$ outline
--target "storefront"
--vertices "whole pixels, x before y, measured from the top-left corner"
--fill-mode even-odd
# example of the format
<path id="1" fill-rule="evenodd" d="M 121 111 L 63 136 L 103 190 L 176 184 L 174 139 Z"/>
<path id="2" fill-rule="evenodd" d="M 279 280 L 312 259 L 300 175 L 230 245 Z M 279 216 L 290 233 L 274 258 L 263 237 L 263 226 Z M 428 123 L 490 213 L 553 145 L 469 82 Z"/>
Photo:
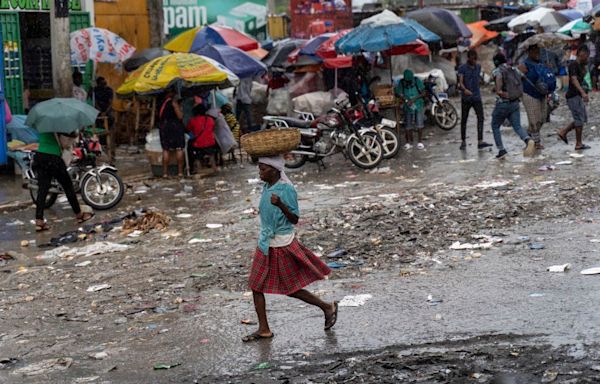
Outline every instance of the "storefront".
<path id="1" fill-rule="evenodd" d="M 3 73 L 6 99 L 13 113 L 18 114 L 24 113 L 27 102 L 27 94 L 29 94 L 30 105 L 37 100 L 43 100 L 53 97 L 53 90 L 50 29 L 49 0 L 0 0 L 0 25 L 2 36 L 4 70 Z M 70 0 L 69 4 L 70 14 L 70 27 L 72 31 L 90 26 L 90 16 L 86 9 L 86 5 L 94 2 L 82 0 Z M 85 67 L 80 70 L 85 71 Z"/>

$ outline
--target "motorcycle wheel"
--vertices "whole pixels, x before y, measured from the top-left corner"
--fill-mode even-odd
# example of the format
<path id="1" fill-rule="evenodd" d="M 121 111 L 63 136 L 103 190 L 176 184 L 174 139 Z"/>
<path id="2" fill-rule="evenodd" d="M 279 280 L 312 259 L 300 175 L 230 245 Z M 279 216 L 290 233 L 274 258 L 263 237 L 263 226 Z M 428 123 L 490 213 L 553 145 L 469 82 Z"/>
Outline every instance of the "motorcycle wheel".
<path id="1" fill-rule="evenodd" d="M 306 162 L 307 161 L 307 157 L 308 156 L 299 154 L 288 153 L 284 155 L 285 168 L 294 169 L 302 167 Z"/>
<path id="2" fill-rule="evenodd" d="M 361 138 L 365 145 L 363 146 L 357 137 L 353 136 L 348 142 L 346 148 L 348 156 L 353 163 L 360 168 L 365 169 L 372 169 L 377 167 L 383 159 L 383 155 L 384 151 L 382 146 L 375 133 L 369 132 L 362 135 Z"/>
<path id="3" fill-rule="evenodd" d="M 449 101 L 445 100 L 440 103 L 434 107 L 433 111 L 433 115 L 435 122 L 441 129 L 446 130 L 451 130 L 457 125 L 458 121 L 458 114 L 455 108 Z"/>
<path id="4" fill-rule="evenodd" d="M 51 207 L 56 202 L 58 195 L 57 193 L 48 193 L 46 199 L 44 206 L 45 210 Z M 31 190 L 30 188 L 30 195 L 32 200 L 34 204 L 36 204 L 37 196 L 37 190 Z"/>
<path id="5" fill-rule="evenodd" d="M 118 204 L 124 196 L 125 190 L 124 185 L 121 179 L 114 171 L 108 170 L 104 170 L 100 172 L 100 185 L 94 176 L 89 174 L 82 179 L 81 188 L 81 192 L 82 198 L 86 204 L 97 210 L 106 210 L 111 208 Z"/>
<path id="6" fill-rule="evenodd" d="M 395 157 L 399 151 L 400 147 L 399 140 L 397 135 L 394 129 L 385 127 L 381 129 L 379 133 L 382 139 L 382 144 L 384 152 L 383 157 L 385 159 L 389 159 Z"/>

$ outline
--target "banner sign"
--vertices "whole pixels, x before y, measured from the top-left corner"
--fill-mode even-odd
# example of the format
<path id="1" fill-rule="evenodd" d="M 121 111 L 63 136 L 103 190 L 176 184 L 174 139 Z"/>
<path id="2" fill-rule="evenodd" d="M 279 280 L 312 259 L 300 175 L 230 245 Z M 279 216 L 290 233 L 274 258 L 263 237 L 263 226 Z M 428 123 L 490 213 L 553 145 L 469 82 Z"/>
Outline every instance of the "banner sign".
<path id="1" fill-rule="evenodd" d="M 260 40 L 266 40 L 267 10 L 266 0 L 163 0 L 164 22 L 165 34 L 170 38 L 188 29 L 215 23 L 231 27 L 248 34 Z"/>
<path id="2" fill-rule="evenodd" d="M 353 27 L 351 0 L 291 0 L 290 5 L 291 31 L 292 37 L 303 38 L 310 38 L 323 33 L 332 32 Z"/>
<path id="3" fill-rule="evenodd" d="M 0 11 L 6 10 L 9 11 L 21 11 L 38 12 L 43 11 L 48 12 L 50 9 L 50 1 L 56 1 L 54 0 L 0 0 Z M 68 0 L 68 9 L 71 11 L 82 11 L 82 0 Z"/>

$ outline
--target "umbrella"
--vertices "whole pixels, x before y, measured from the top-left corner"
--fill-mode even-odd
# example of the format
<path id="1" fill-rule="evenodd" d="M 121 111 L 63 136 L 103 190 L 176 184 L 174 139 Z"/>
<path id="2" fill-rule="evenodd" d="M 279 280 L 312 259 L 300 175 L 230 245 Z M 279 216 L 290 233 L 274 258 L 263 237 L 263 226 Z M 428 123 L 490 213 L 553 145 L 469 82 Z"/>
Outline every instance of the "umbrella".
<path id="1" fill-rule="evenodd" d="M 130 58 L 135 52 L 135 48 L 122 38 L 109 30 L 93 27 L 78 30 L 71 33 L 70 38 L 71 60 L 73 64 L 86 64 L 89 60 L 100 63 L 112 63 L 119 64 Z"/>
<path id="2" fill-rule="evenodd" d="M 551 9 L 556 10 L 563 10 L 567 8 L 567 4 L 562 3 L 558 1 L 545 1 L 537 7 L 535 8 L 540 8 L 542 7 Z"/>
<path id="3" fill-rule="evenodd" d="M 141 51 L 138 51 L 132 56 L 123 63 L 124 68 L 128 73 L 138 68 L 144 64 L 154 59 L 170 54 L 170 52 L 162 48 L 149 48 Z"/>
<path id="4" fill-rule="evenodd" d="M 99 113 L 99 111 L 85 103 L 73 98 L 55 98 L 37 104 L 32 108 L 27 117 L 25 124 L 36 129 L 39 133 L 61 133 L 70 134 L 79 130 L 84 127 L 94 124 Z"/>
<path id="5" fill-rule="evenodd" d="M 332 58 L 337 58 L 338 55 L 335 49 L 335 43 L 342 37 L 351 31 L 351 29 L 346 29 L 340 31 L 332 36 L 321 44 L 317 49 L 315 53 L 318 56 L 325 59 Z"/>
<path id="6" fill-rule="evenodd" d="M 180 34 L 165 44 L 164 48 L 174 52 L 192 52 L 201 48 L 205 45 L 217 44 L 228 45 L 238 48 L 244 51 L 251 51 L 260 48 L 257 41 L 245 34 L 237 30 L 222 26 L 212 25 L 209 26 L 193 28 Z"/>
<path id="7" fill-rule="evenodd" d="M 335 45 L 338 52 L 345 54 L 354 54 L 362 52 L 380 52 L 391 48 L 400 45 L 408 44 L 418 39 L 419 35 L 405 23 L 392 25 L 378 26 L 362 25 L 356 28 L 338 40 Z"/>
<path id="8" fill-rule="evenodd" d="M 564 10 L 560 10 L 559 13 L 567 17 L 571 21 L 582 18 L 584 15 L 580 11 L 573 9 L 566 9 Z"/>
<path id="9" fill-rule="evenodd" d="M 474 48 L 488 41 L 496 38 L 500 33 L 492 31 L 486 29 L 487 21 L 480 21 L 473 23 L 467 24 L 467 26 L 471 31 L 473 33 L 473 37 L 471 39 L 471 48 Z"/>
<path id="10" fill-rule="evenodd" d="M 516 17 L 518 16 L 516 15 L 510 15 L 505 17 L 504 17 L 491 21 L 487 24 L 485 26 L 486 29 L 490 31 L 494 31 L 499 32 L 509 31 L 510 29 L 507 24 Z"/>
<path id="11" fill-rule="evenodd" d="M 385 10 L 380 13 L 370 17 L 361 21 L 361 25 L 382 26 L 398 24 L 404 23 L 414 30 L 418 35 L 418 39 L 428 43 L 438 42 L 442 39 L 437 35 L 414 20 L 400 17 L 388 10 Z"/>
<path id="12" fill-rule="evenodd" d="M 549 8 L 542 7 L 520 15 L 516 17 L 508 23 L 508 27 L 515 32 L 519 33 L 531 28 L 536 28 L 540 27 L 544 29 L 545 32 L 553 32 L 558 30 L 562 26 L 569 22 L 569 19 L 565 16 Z"/>
<path id="13" fill-rule="evenodd" d="M 463 38 L 470 38 L 472 34 L 463 21 L 454 13 L 446 9 L 431 7 L 420 9 L 408 13 L 407 17 L 417 21 L 424 27 L 441 37 L 442 41 L 447 44 L 455 44 L 459 40 Z"/>
<path id="14" fill-rule="evenodd" d="M 581 18 L 572 21 L 566 24 L 556 32 L 575 37 L 577 37 L 583 34 L 587 34 L 591 33 L 592 29 L 589 23 L 584 22 Z"/>
<path id="15" fill-rule="evenodd" d="M 306 42 L 306 40 L 296 39 L 285 39 L 278 42 L 275 46 L 263 60 L 262 59 L 263 63 L 269 67 L 283 67 L 287 62 L 289 54 L 298 48 Z"/>
<path id="16" fill-rule="evenodd" d="M 131 73 L 117 91 L 118 95 L 125 96 L 133 94 L 149 94 L 158 93 L 172 86 L 177 86 L 189 88 L 202 86 L 208 88 L 233 86 L 239 83 L 238 77 L 221 64 L 212 59 L 191 53 L 174 53 L 153 60 Z"/>
<path id="17" fill-rule="evenodd" d="M 237 77 L 242 78 L 254 77 L 266 73 L 267 67 L 261 62 L 252 57 L 245 52 L 237 48 L 225 45 L 217 45 L 206 45 L 193 53 L 211 58 L 222 64 L 234 73 Z"/>
<path id="18" fill-rule="evenodd" d="M 562 45 L 572 41 L 572 38 L 566 35 L 558 33 L 542 33 L 540 34 L 536 34 L 532 36 L 520 44 L 517 53 L 516 57 L 518 58 L 522 56 L 527 49 L 531 46 L 536 45 L 542 48 L 549 48 L 555 46 Z"/>
<path id="19" fill-rule="evenodd" d="M 318 48 L 325 42 L 336 35 L 335 33 L 324 33 L 313 38 L 307 41 L 304 45 L 300 47 L 299 52 L 300 55 L 315 55 Z"/>
<path id="20" fill-rule="evenodd" d="M 598 5 L 594 5 L 594 6 L 590 12 L 589 14 L 593 16 L 600 16 L 600 4 L 596 4 Z"/>

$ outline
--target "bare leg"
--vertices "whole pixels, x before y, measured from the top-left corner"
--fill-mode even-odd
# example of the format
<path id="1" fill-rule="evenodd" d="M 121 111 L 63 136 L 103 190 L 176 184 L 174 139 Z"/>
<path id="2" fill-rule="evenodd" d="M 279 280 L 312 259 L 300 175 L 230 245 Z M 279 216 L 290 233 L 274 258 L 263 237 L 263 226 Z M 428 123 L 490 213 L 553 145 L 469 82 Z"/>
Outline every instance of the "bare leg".
<path id="1" fill-rule="evenodd" d="M 575 148 L 578 149 L 583 147 L 582 139 L 582 135 L 583 127 L 581 126 L 574 128 L 576 133 L 576 143 Z"/>
<path id="2" fill-rule="evenodd" d="M 253 291 L 253 296 L 254 304 L 258 319 L 259 323 L 259 328 L 256 333 L 262 336 L 267 336 L 273 335 L 271 331 L 268 324 L 266 312 L 266 302 L 264 294 L 260 292 Z"/>
<path id="3" fill-rule="evenodd" d="M 424 129 L 421 128 L 417 129 L 418 141 L 420 143 L 424 142 L 423 141 L 423 130 Z"/>
<path id="4" fill-rule="evenodd" d="M 333 303 L 327 303 L 323 301 L 319 298 L 313 294 L 306 290 L 302 289 L 289 295 L 289 296 L 303 301 L 307 303 L 318 307 L 323 310 L 324 314 L 327 316 L 329 316 L 335 312 L 335 307 Z"/>
<path id="5" fill-rule="evenodd" d="M 163 177 L 168 177 L 169 173 L 168 175 L 169 159 L 169 150 L 163 150 L 163 156 L 162 160 L 163 168 Z"/>
<path id="6" fill-rule="evenodd" d="M 565 137 L 569 132 L 575 128 L 574 123 L 572 122 L 567 126 L 563 128 L 563 129 L 559 131 L 560 136 Z"/>
<path id="7" fill-rule="evenodd" d="M 407 143 L 408 143 L 412 145 L 413 143 L 414 137 L 413 139 L 413 134 L 412 130 L 407 130 L 406 137 L 407 135 Z"/>
<path id="8" fill-rule="evenodd" d="M 184 159 L 184 153 L 182 149 L 177 149 L 176 152 L 176 156 L 178 167 L 178 175 L 179 177 L 183 177 Z"/>

